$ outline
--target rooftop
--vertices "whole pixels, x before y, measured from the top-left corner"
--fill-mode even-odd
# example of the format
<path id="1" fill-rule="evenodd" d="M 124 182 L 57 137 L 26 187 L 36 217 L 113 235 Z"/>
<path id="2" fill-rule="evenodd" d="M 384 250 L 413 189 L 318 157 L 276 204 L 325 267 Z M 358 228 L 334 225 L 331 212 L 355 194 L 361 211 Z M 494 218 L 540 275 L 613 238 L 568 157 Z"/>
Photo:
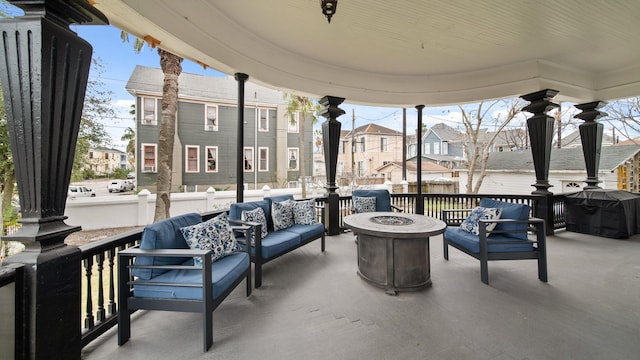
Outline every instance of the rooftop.
<path id="1" fill-rule="evenodd" d="M 453 248 L 450 252 L 450 261 L 443 260 L 441 236 L 432 237 L 430 249 L 432 287 L 419 292 L 405 292 L 393 297 L 360 279 L 357 274 L 356 247 L 352 233 L 328 237 L 326 252 L 321 253 L 318 245 L 311 244 L 265 265 L 263 286 L 248 297 L 244 297 L 244 286 L 240 286 L 214 313 L 214 345 L 207 353 L 202 353 L 202 321 L 197 314 L 153 311 L 141 311 L 133 316 L 131 340 L 118 348 L 115 328 L 83 349 L 83 359 L 251 359 L 427 359 L 635 359 L 640 350 L 637 335 L 640 331 L 640 270 L 637 260 L 640 256 L 640 234 L 624 241 L 561 231 L 548 238 L 549 283 L 538 281 L 536 261 L 515 261 L 489 262 L 489 287 L 480 281 L 479 262 Z"/>

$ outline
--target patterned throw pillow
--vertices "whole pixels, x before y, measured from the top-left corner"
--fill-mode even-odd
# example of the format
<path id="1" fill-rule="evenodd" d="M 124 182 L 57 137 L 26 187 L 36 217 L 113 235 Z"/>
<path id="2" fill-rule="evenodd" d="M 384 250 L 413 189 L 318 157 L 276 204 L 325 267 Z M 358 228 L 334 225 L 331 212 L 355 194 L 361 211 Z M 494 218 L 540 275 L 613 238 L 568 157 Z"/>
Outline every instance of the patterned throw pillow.
<path id="1" fill-rule="evenodd" d="M 280 202 L 272 202 L 272 215 L 274 226 L 274 230 L 279 230 L 287 228 L 294 225 L 293 207 L 295 204 L 295 200 L 288 200 Z"/>
<path id="2" fill-rule="evenodd" d="M 242 220 L 250 222 L 259 223 L 261 224 L 261 238 L 264 239 L 268 235 L 267 224 L 266 215 L 265 217 L 264 210 L 260 207 L 259 207 L 249 211 L 246 210 L 242 211 Z"/>
<path id="3" fill-rule="evenodd" d="M 212 250 L 212 262 L 221 258 L 232 254 L 240 250 L 236 240 L 232 232 L 229 227 L 229 223 L 226 214 L 222 214 L 205 222 L 194 225 L 181 228 L 180 229 L 188 245 L 191 249 Z M 203 266 L 201 257 L 194 257 L 194 265 L 199 266 Z"/>
<path id="4" fill-rule="evenodd" d="M 484 219 L 488 220 L 499 219 L 502 211 L 500 208 L 493 208 L 475 207 L 459 227 L 463 230 L 472 233 L 479 236 L 479 221 Z M 487 231 L 492 231 L 497 224 L 495 223 L 487 224 Z"/>
<path id="5" fill-rule="evenodd" d="M 294 220 L 295 224 L 309 225 L 317 223 L 314 208 L 315 210 L 315 200 L 308 200 L 306 201 L 300 201 L 294 202 L 293 210 Z"/>
<path id="6" fill-rule="evenodd" d="M 352 199 L 354 207 L 356 213 L 375 212 L 376 210 L 376 197 L 360 197 L 356 196 Z"/>

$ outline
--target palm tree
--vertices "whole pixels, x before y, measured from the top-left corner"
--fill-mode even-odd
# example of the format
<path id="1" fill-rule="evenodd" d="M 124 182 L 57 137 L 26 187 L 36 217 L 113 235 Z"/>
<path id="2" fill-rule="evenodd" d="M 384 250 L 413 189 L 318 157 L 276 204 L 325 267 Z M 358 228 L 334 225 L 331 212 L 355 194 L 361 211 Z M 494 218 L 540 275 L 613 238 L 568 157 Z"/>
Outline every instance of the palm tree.
<path id="1" fill-rule="evenodd" d="M 314 100 L 307 97 L 290 94 L 285 94 L 285 99 L 289 100 L 285 115 L 290 117 L 291 124 L 295 123 L 295 114 L 300 113 L 300 123 L 299 128 L 300 136 L 299 157 L 298 155 L 302 192 L 301 197 L 306 199 L 306 187 L 305 180 L 306 174 L 305 170 L 306 166 L 305 159 L 305 125 L 307 116 L 311 116 L 311 125 L 315 124 L 317 120 L 316 114 L 319 110 L 319 104 Z"/>
<path id="2" fill-rule="evenodd" d="M 130 127 L 127 127 L 124 132 L 124 133 L 121 138 L 122 141 L 127 141 L 126 152 L 128 156 L 130 165 L 133 166 L 135 162 L 135 138 L 136 134 L 134 129 Z"/>
<path id="3" fill-rule="evenodd" d="M 158 47 L 158 53 L 160 57 L 160 65 L 164 75 L 162 100 L 161 104 L 162 114 L 160 122 L 160 131 L 158 145 L 157 194 L 154 217 L 154 222 L 170 217 L 170 198 L 172 179 L 173 151 L 175 134 L 176 118 L 178 99 L 178 78 L 182 71 L 181 63 L 184 59 Z M 135 51 L 139 53 L 144 45 L 145 41 L 153 48 L 160 43 L 156 39 L 146 38 L 144 40 L 137 38 L 133 45 Z M 128 34 L 122 30 L 121 35 L 122 40 L 128 42 Z"/>

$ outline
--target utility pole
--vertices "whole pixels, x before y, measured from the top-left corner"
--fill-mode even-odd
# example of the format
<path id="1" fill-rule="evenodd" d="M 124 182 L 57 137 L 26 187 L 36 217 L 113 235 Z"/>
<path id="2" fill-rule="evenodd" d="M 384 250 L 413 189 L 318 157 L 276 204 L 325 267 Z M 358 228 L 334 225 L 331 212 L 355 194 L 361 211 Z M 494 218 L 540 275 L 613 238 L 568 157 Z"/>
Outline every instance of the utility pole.
<path id="1" fill-rule="evenodd" d="M 352 109 L 352 130 L 351 155 L 351 162 L 352 168 L 351 166 L 352 178 L 352 183 L 355 182 L 355 176 L 356 178 L 355 169 L 355 160 L 354 156 L 356 144 L 355 146 L 355 109 Z"/>

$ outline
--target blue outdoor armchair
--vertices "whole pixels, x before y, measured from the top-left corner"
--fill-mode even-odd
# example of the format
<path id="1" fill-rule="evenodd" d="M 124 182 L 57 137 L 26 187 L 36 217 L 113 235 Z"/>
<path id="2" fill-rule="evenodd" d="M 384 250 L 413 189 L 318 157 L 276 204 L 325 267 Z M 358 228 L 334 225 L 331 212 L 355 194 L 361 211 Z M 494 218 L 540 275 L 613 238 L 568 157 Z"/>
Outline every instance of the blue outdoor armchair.
<path id="1" fill-rule="evenodd" d="M 459 209 L 443 210 L 442 219 L 448 226 L 443 235 L 444 259 L 449 260 L 448 246 L 451 246 L 479 260 L 481 265 L 481 279 L 483 283 L 488 284 L 488 261 L 495 260 L 511 260 L 532 259 L 538 261 L 538 277 L 542 282 L 547 282 L 546 244 L 545 223 L 543 219 L 535 218 L 529 216 L 531 208 L 525 204 L 509 203 L 485 198 L 479 204 L 480 208 L 491 209 L 500 208 L 499 218 L 477 217 L 476 229 L 477 235 L 464 226 L 455 227 L 450 225 L 465 225 L 460 223 L 462 213 L 470 213 L 472 209 Z M 535 233 L 535 239 L 530 239 L 528 235 L 529 231 Z M 493 224 L 497 224 L 492 230 Z"/>

